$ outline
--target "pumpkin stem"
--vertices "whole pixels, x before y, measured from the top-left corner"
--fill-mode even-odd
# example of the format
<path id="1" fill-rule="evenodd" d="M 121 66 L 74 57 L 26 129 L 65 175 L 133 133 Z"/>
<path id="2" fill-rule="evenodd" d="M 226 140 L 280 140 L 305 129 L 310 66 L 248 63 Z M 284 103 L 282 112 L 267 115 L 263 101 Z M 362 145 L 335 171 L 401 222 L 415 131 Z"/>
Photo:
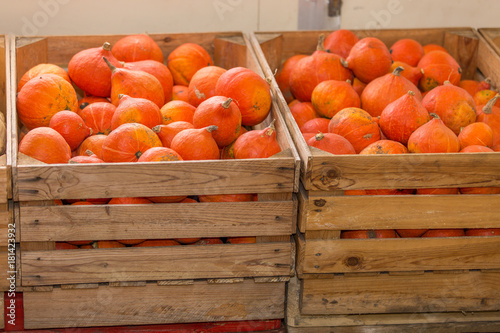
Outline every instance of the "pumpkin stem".
<path id="1" fill-rule="evenodd" d="M 462 72 L 462 70 L 460 66 L 458 69 L 458 73 L 461 74 Z"/>
<path id="2" fill-rule="evenodd" d="M 159 125 L 157 125 L 153 127 L 152 130 L 152 131 L 156 133 L 160 133 L 161 129 L 161 126 Z"/>
<path id="3" fill-rule="evenodd" d="M 410 90 L 408 92 L 409 95 L 414 96 L 415 96 L 415 92 L 414 92 Z"/>
<path id="4" fill-rule="evenodd" d="M 109 51 L 111 50 L 111 44 L 109 42 L 105 42 L 102 47 L 104 50 Z"/>
<path id="5" fill-rule="evenodd" d="M 491 85 L 492 83 L 492 79 L 490 77 L 486 77 L 484 80 L 484 82 Z"/>
<path id="6" fill-rule="evenodd" d="M 228 109 L 230 105 L 230 104 L 233 100 L 230 98 L 229 98 L 221 104 L 223 108 Z"/>
<path id="7" fill-rule="evenodd" d="M 498 99 L 499 97 L 500 99 L 500 94 L 496 94 L 493 98 L 489 100 L 483 108 L 482 112 L 486 114 L 490 114 L 492 113 L 492 109 L 494 105 Z"/>
<path id="8" fill-rule="evenodd" d="M 111 64 L 107 58 L 103 56 L 103 58 L 106 63 L 113 73 L 115 72 L 117 68 L 112 64 Z"/>
<path id="9" fill-rule="evenodd" d="M 118 96 L 119 100 L 123 98 L 123 97 L 127 95 L 124 94 L 119 94 Z"/>
<path id="10" fill-rule="evenodd" d="M 348 64 L 349 65 L 347 61 L 343 58 L 341 58 L 340 63 L 341 61 L 341 65 L 346 68 L 348 68 Z"/>
<path id="11" fill-rule="evenodd" d="M 82 110 L 89 105 L 91 104 L 87 102 L 84 102 L 80 104 L 79 107 L 81 110 Z"/>
<path id="12" fill-rule="evenodd" d="M 209 133 L 210 133 L 218 129 L 219 128 L 215 125 L 211 125 L 205 128 Z"/>
<path id="13" fill-rule="evenodd" d="M 404 69 L 405 68 L 401 66 L 397 66 L 399 67 L 395 68 L 392 74 L 396 76 L 400 76 L 400 74 Z"/>
<path id="14" fill-rule="evenodd" d="M 347 83 L 352 85 L 352 81 L 349 79 L 346 80 Z"/>
<path id="15" fill-rule="evenodd" d="M 433 117 L 435 119 L 440 119 L 440 118 L 437 114 L 433 113 L 429 113 L 431 117 Z"/>
<path id="16" fill-rule="evenodd" d="M 272 134 L 275 130 L 275 125 L 274 127 L 275 119 L 273 119 L 269 125 L 265 128 L 264 133 L 265 135 L 269 136 L 273 135 Z"/>
<path id="17" fill-rule="evenodd" d="M 270 77 L 266 77 L 265 80 L 269 85 L 271 84 L 272 80 L 272 78 Z"/>
<path id="18" fill-rule="evenodd" d="M 135 153 L 136 158 L 139 159 L 142 155 L 142 153 L 143 152 L 139 151 Z"/>
<path id="19" fill-rule="evenodd" d="M 322 140 L 324 138 L 324 134 L 321 132 L 319 132 L 315 135 L 315 139 L 318 141 Z"/>
<path id="20" fill-rule="evenodd" d="M 447 80 L 443 82 L 443 85 L 451 85 L 451 82 L 448 80 Z"/>
<path id="21" fill-rule="evenodd" d="M 200 92 L 196 87 L 195 85 L 194 88 L 195 94 L 198 99 L 204 99 L 206 98 L 205 94 Z"/>
<path id="22" fill-rule="evenodd" d="M 317 50 L 318 51 L 325 51 L 324 44 L 325 38 L 324 34 L 321 34 L 318 39 Z"/>
<path id="23" fill-rule="evenodd" d="M 90 156 L 94 154 L 91 150 L 87 149 L 85 152 L 86 155 Z"/>

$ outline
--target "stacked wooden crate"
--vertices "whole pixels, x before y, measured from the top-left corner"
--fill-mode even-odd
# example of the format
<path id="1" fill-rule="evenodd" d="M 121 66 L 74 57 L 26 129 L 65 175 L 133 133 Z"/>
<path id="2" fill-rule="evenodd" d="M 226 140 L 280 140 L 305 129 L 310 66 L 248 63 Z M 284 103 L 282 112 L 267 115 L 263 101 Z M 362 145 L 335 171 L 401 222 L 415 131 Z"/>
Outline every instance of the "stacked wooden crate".
<path id="1" fill-rule="evenodd" d="M 341 230 L 481 228 L 500 228 L 500 195 L 431 195 L 343 196 L 345 190 L 379 189 L 399 189 L 500 186 L 500 157 L 499 153 L 456 154 L 352 155 L 335 156 L 307 145 L 284 99 L 281 95 L 278 102 L 301 158 L 297 245 L 297 279 L 292 281 L 288 290 L 288 305 L 287 322 L 289 331 L 323 332 L 331 327 L 340 332 L 362 326 L 375 332 L 400 331 L 404 329 L 444 329 L 453 323 L 459 331 L 478 327 L 499 329 L 500 321 L 500 237 L 401 238 L 383 239 L 340 239 Z M 461 65 L 463 78 L 490 78 L 493 83 L 500 83 L 500 60 L 475 30 L 468 28 L 449 29 L 385 30 L 355 31 L 359 37 L 373 36 L 379 38 L 389 47 L 400 38 L 412 38 L 423 44 L 437 44 L 445 47 Z M 327 31 L 302 31 L 298 32 L 260 32 L 252 34 L 252 42 L 266 75 L 274 73 L 287 58 L 297 54 L 310 54 L 315 50 L 318 38 Z M 273 88 L 278 94 L 278 86 L 274 81 Z"/>
<path id="2" fill-rule="evenodd" d="M 255 128 L 263 128 L 274 119 L 282 152 L 266 159 L 199 161 L 189 161 L 162 163 L 144 163 L 43 165 L 18 153 L 16 140 L 13 149 L 14 198 L 21 250 L 19 289 L 24 293 L 24 328 L 50 328 L 278 319 L 283 318 L 285 309 L 285 284 L 294 270 L 295 247 L 293 238 L 296 222 L 299 158 L 275 100 L 269 117 Z M 124 36 L 82 36 L 18 37 L 12 42 L 13 80 L 18 80 L 26 70 L 40 63 L 52 63 L 65 67 L 76 52 L 108 42 L 112 44 Z M 263 75 L 247 37 L 240 33 L 150 34 L 166 55 L 181 44 L 187 42 L 199 43 L 212 55 L 214 64 L 228 69 L 237 66 L 247 67 Z M 139 247 L 55 250 L 55 242 L 91 240 L 161 239 L 256 236 L 256 244 L 193 245 L 164 247 Z M 144 205 L 55 206 L 53 200 L 124 197 L 187 196 L 238 193 L 257 193 L 259 201 L 243 202 L 178 203 Z M 18 123 L 14 106 L 9 114 L 14 123 Z"/>

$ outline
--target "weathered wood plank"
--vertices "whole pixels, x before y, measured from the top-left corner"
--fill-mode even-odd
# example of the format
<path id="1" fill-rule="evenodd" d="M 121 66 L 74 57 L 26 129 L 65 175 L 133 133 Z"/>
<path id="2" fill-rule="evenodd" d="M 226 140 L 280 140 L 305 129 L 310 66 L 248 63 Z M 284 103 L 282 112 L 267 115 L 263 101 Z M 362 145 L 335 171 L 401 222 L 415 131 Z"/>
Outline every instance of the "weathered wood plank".
<path id="1" fill-rule="evenodd" d="M 204 246 L 182 246 L 164 247 L 73 250 L 38 251 L 25 251 L 21 253 L 23 286 L 61 284 L 111 282 L 118 281 L 144 281 L 178 279 L 195 279 L 273 276 L 286 275 L 290 274 L 291 260 L 291 243 L 261 243 L 259 244 L 231 244 Z"/>
<path id="2" fill-rule="evenodd" d="M 500 268 L 500 237 L 451 237 L 442 238 L 368 239 L 312 240 L 308 240 L 305 246 L 304 261 L 302 265 L 304 273 L 340 273 L 353 272 L 435 270 L 473 269 L 495 269 Z"/>
<path id="3" fill-rule="evenodd" d="M 500 274 L 486 274 L 476 271 L 472 271 L 464 274 L 447 275 L 430 273 L 419 275 L 396 276 L 387 274 L 380 274 L 374 277 L 352 276 L 336 276 L 330 279 L 307 279 L 303 281 L 301 314 L 308 315 L 343 314 L 376 313 L 397 313 L 481 311 L 496 311 L 500 306 Z"/>
<path id="4" fill-rule="evenodd" d="M 457 187 L 475 187 L 500 186 L 500 154 L 492 153 L 484 153 L 466 154 L 450 153 L 448 154 L 412 154 L 390 155 L 339 155 L 331 157 L 319 157 L 313 159 L 312 185 L 312 190 L 323 190 L 378 189 L 401 189 Z"/>
<path id="5" fill-rule="evenodd" d="M 294 201 L 271 201 L 259 202 L 236 202 L 177 204 L 131 205 L 79 206 L 21 207 L 20 222 L 22 234 L 21 241 L 64 241 L 87 240 L 151 239 L 161 239 L 195 237 L 277 236 L 282 234 L 288 237 L 293 233 L 294 213 Z"/>
<path id="6" fill-rule="evenodd" d="M 496 52 L 492 44 L 485 41 L 483 36 L 480 36 L 480 42 L 478 48 L 478 57 L 477 61 L 479 70 L 482 72 L 484 76 L 490 78 L 492 82 L 494 87 L 499 87 L 500 83 L 500 52 Z"/>
<path id="7" fill-rule="evenodd" d="M 308 202 L 309 209 L 306 213 L 306 230 L 341 230 L 374 229 L 419 229 L 474 228 L 500 228 L 500 195 L 411 195 L 389 196 L 310 196 Z"/>
<path id="8" fill-rule="evenodd" d="M 193 285 L 167 286 L 159 286 L 150 283 L 144 287 L 102 287 L 95 289 L 83 289 L 67 290 L 56 288 L 51 293 L 24 292 L 24 321 L 26 329 L 102 326 L 137 325 L 171 323 L 208 322 L 218 321 L 275 319 L 284 317 L 285 291 L 285 283 L 255 283 L 251 280 L 246 280 L 242 283 L 234 284 L 208 284 L 204 281 L 195 281 Z"/>

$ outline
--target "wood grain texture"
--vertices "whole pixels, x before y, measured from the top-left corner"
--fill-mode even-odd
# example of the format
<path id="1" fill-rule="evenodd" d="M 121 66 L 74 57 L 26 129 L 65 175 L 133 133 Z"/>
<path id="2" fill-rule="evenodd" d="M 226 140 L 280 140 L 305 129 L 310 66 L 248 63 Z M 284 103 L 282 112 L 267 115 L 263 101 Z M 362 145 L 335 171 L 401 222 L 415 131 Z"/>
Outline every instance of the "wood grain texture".
<path id="1" fill-rule="evenodd" d="M 339 276 L 329 279 L 307 279 L 303 280 L 301 313 L 308 315 L 340 314 L 381 313 L 402 313 L 494 311 L 500 308 L 500 274 L 486 274 L 476 271 L 472 271 L 464 274 L 435 274 L 431 272 L 420 275 L 395 276 L 387 274 L 380 274 L 374 277 Z"/>
<path id="2" fill-rule="evenodd" d="M 22 207 L 20 213 L 21 241 L 60 241 L 93 240 L 148 239 L 157 239 L 209 237 L 268 236 L 285 235 L 288 239 L 292 233 L 295 213 L 293 201 L 276 201 L 262 202 L 235 202 L 179 204 L 133 205 L 68 206 L 36 207 Z"/>
<path id="3" fill-rule="evenodd" d="M 500 321 L 500 313 L 497 311 L 475 312 L 414 313 L 410 314 L 391 313 L 383 314 L 332 315 L 303 315 L 300 311 L 301 280 L 293 277 L 288 284 L 287 293 L 287 307 L 286 320 L 288 331 L 301 332 L 337 332 L 337 328 L 342 332 L 368 332 L 364 329 L 370 328 L 371 333 L 374 328 L 374 332 L 387 332 L 376 328 L 396 327 L 395 332 L 402 332 L 404 327 L 413 328 L 415 332 L 427 332 L 426 327 L 440 327 L 453 323 L 452 327 L 466 325 L 475 332 L 477 328 L 481 327 L 481 323 L 495 322 L 497 326 Z M 435 332 L 449 332 L 450 330 L 439 330 Z M 474 323 L 478 323 L 477 327 Z"/>
<path id="4" fill-rule="evenodd" d="M 204 281 L 195 281 L 193 285 L 169 286 L 159 286 L 155 284 L 148 284 L 144 287 L 110 287 L 102 286 L 96 289 L 87 289 L 65 290 L 58 288 L 49 293 L 24 292 L 24 320 L 26 329 L 102 326 L 135 325 L 243 320 L 259 320 L 283 318 L 285 303 L 285 283 L 255 283 L 251 280 L 245 280 L 242 284 L 208 284 Z"/>
<path id="5" fill-rule="evenodd" d="M 462 79 L 472 79 L 477 70 L 477 56 L 479 40 L 477 32 L 471 30 L 459 34 L 452 32 L 445 32 L 443 45 L 445 48 L 459 64 L 462 71 L 461 74 Z"/>
<path id="6" fill-rule="evenodd" d="M 310 195 L 306 214 L 305 231 L 328 230 L 399 229 L 429 229 L 464 228 L 500 228 L 500 195 L 410 195 L 388 196 L 314 196 Z"/>
<path id="7" fill-rule="evenodd" d="M 327 191 L 331 190 L 370 189 L 400 189 L 462 187 L 475 187 L 500 186 L 500 155 L 489 153 L 462 154 L 456 153 L 447 154 L 412 154 L 390 155 L 339 155 L 331 157 L 322 157 L 314 158 L 311 177 L 312 181 L 311 189 Z"/>
<path id="8" fill-rule="evenodd" d="M 471 269 L 495 269 L 500 268 L 500 237 L 460 237 L 436 238 L 362 239 L 318 240 L 306 240 L 303 267 L 303 273 L 336 273 L 359 272 L 405 271 Z"/>
<path id="9" fill-rule="evenodd" d="M 481 35 L 479 38 L 478 53 L 478 57 L 477 61 L 479 70 L 482 72 L 485 77 L 489 77 L 491 79 L 493 87 L 498 87 L 500 84 L 500 52 L 496 52 L 493 46 L 485 40 L 485 38 Z"/>
<path id="10" fill-rule="evenodd" d="M 8 273 L 12 271 L 15 272 L 15 269 L 11 270 L 9 266 L 9 256 L 12 255 L 15 257 L 15 254 L 9 253 L 9 248 L 6 246 L 1 246 L 0 249 L 0 295 L 2 299 L 3 297 L 3 291 L 9 291 L 10 281 L 6 279 L 9 278 L 11 274 L 15 274 L 13 273 Z"/>
<path id="11" fill-rule="evenodd" d="M 230 244 L 203 246 L 188 246 L 125 248 L 111 249 L 69 250 L 41 251 L 25 251 L 21 252 L 23 286 L 124 281 L 144 281 L 178 279 L 195 279 L 272 276 L 289 275 L 292 263 L 291 258 L 291 243 L 280 243 L 240 244 Z"/>

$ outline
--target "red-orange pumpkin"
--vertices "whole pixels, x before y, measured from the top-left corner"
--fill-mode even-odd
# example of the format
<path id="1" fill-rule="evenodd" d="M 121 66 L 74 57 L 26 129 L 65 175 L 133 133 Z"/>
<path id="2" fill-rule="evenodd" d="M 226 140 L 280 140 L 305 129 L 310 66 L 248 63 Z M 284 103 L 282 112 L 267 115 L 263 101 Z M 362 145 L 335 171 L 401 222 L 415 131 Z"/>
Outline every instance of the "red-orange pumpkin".
<path id="1" fill-rule="evenodd" d="M 107 135 L 99 134 L 97 135 L 93 135 L 86 138 L 77 149 L 76 154 L 80 156 L 85 156 L 88 150 L 93 152 L 98 158 L 103 159 L 102 151 L 102 147 L 104 142 L 107 137 Z"/>
<path id="2" fill-rule="evenodd" d="M 358 153 L 370 144 L 379 140 L 380 140 L 380 129 L 378 125 L 366 111 L 358 108 L 347 108 L 338 112 L 330 121 L 328 128 L 328 132 L 340 135 L 347 139 L 353 146 L 357 154 Z"/>
<path id="3" fill-rule="evenodd" d="M 69 82 L 57 75 L 53 74 L 42 74 L 27 82 L 20 91 L 17 96 L 17 110 L 20 121 L 29 129 L 43 126 L 47 127 L 53 115 L 62 110 L 67 110 L 76 112 L 78 99 L 75 91 L 73 87 Z"/>
<path id="4" fill-rule="evenodd" d="M 178 121 L 163 125 L 159 125 L 152 128 L 152 129 L 158 136 L 162 142 L 164 147 L 170 148 L 171 142 L 175 135 L 182 131 L 186 129 L 192 129 L 194 128 L 193 124 L 183 121 Z"/>
<path id="5" fill-rule="evenodd" d="M 80 113 L 80 115 L 87 126 L 92 129 L 92 135 L 101 134 L 108 135 L 111 131 L 111 121 L 116 109 L 114 105 L 110 103 L 101 102 L 97 102 L 89 105 L 83 109 Z"/>
<path id="6" fill-rule="evenodd" d="M 181 161 L 182 157 L 175 151 L 169 148 L 163 147 L 154 147 L 149 149 L 140 156 L 138 162 L 154 162 L 175 161 Z"/>
<path id="7" fill-rule="evenodd" d="M 163 87 L 164 97 L 165 102 L 172 100 L 173 78 L 167 66 L 160 62 L 153 60 L 140 60 L 142 61 L 131 62 L 125 63 L 124 67 L 133 70 L 146 72 L 156 77 Z"/>
<path id="8" fill-rule="evenodd" d="M 331 53 L 339 55 L 343 58 L 347 58 L 352 48 L 359 40 L 359 39 L 352 31 L 344 29 L 340 29 L 330 33 L 326 38 L 324 42 L 324 48 Z"/>
<path id="9" fill-rule="evenodd" d="M 103 97 L 90 96 L 86 96 L 78 100 L 78 105 L 77 112 L 83 119 L 81 112 L 88 106 L 94 103 L 100 102 L 105 103 L 111 104 L 109 100 L 108 99 Z"/>
<path id="10" fill-rule="evenodd" d="M 361 101 L 359 96 L 353 88 L 350 82 L 332 80 L 328 80 L 320 83 L 315 87 L 312 93 L 311 100 L 313 106 L 317 113 L 322 117 L 331 118 L 339 111 L 348 107 L 355 107 L 359 108 L 361 105 Z"/>
<path id="11" fill-rule="evenodd" d="M 222 96 L 213 96 L 201 103 L 196 110 L 193 117 L 193 124 L 195 128 L 203 128 L 212 125 L 217 126 L 217 130 L 213 131 L 212 135 L 220 148 L 228 145 L 238 138 L 241 128 L 242 115 L 239 109 L 232 99 Z"/>
<path id="12" fill-rule="evenodd" d="M 396 238 L 397 236 L 395 230 L 351 230 L 347 231 L 342 231 L 341 234 L 340 238 L 345 239 L 355 239 L 362 238 L 360 239 L 379 238 Z"/>
<path id="13" fill-rule="evenodd" d="M 299 55 L 295 55 L 289 58 L 285 61 L 275 77 L 277 83 L 284 97 L 286 102 L 289 103 L 294 99 L 294 97 L 290 89 L 290 77 L 291 73 L 294 69 L 298 61 L 307 56 L 301 54 Z"/>
<path id="14" fill-rule="evenodd" d="M 476 106 L 485 105 L 499 93 L 495 91 L 490 89 L 482 89 L 484 90 L 480 90 L 473 95 L 472 94 Z M 500 101 L 496 100 L 498 101 L 495 104 L 495 106 L 500 107 Z"/>
<path id="15" fill-rule="evenodd" d="M 444 84 L 445 81 L 450 81 L 453 85 L 458 85 L 461 79 L 461 68 L 453 57 L 446 52 L 440 51 L 431 51 L 423 56 L 417 66 L 423 70 L 423 75 L 419 83 L 419 88 L 423 91 L 428 91 L 440 85 Z"/>
<path id="16" fill-rule="evenodd" d="M 106 57 L 111 64 L 118 68 L 123 67 L 123 65 L 115 58 L 111 52 L 111 46 L 107 41 L 102 47 L 92 48 L 83 50 L 75 54 L 71 59 L 68 65 L 68 73 L 74 83 L 87 94 L 90 95 L 102 97 L 108 97 L 111 93 L 111 70 L 102 59 Z"/>
<path id="17" fill-rule="evenodd" d="M 442 120 L 435 114 L 431 113 L 433 119 L 428 122 L 417 129 L 412 133 L 408 141 L 408 150 L 412 153 L 441 153 L 460 152 L 460 142 L 454 132 L 446 126 Z"/>
<path id="18" fill-rule="evenodd" d="M 57 75 L 61 77 L 70 83 L 71 83 L 70 77 L 66 71 L 62 68 L 54 64 L 41 63 L 31 68 L 25 73 L 23 75 L 19 81 L 17 88 L 18 93 L 21 89 L 29 80 L 42 74 L 53 74 Z"/>
<path id="19" fill-rule="evenodd" d="M 485 90 L 489 90 L 491 87 L 489 80 L 480 81 L 474 80 L 461 80 L 459 83 L 459 87 L 460 87 L 466 90 L 470 95 L 474 97 L 474 96 L 478 91 Z M 476 101 L 476 105 L 480 105 L 477 103 Z"/>
<path id="20" fill-rule="evenodd" d="M 423 98 L 422 105 L 427 109 L 429 113 L 434 113 L 438 115 L 447 127 L 449 127 L 457 136 L 460 132 L 460 129 L 476 121 L 476 107 L 473 98 L 463 89 L 446 81 L 444 84 L 433 89 Z"/>
<path id="21" fill-rule="evenodd" d="M 160 110 L 163 119 L 162 124 L 166 125 L 175 122 L 179 121 L 183 121 L 193 123 L 193 118 L 196 108 L 187 102 L 179 100 L 174 100 L 165 104 Z"/>
<path id="22" fill-rule="evenodd" d="M 261 123 L 269 114 L 271 107 L 271 97 L 269 84 L 265 80 L 252 70 L 242 67 L 235 67 L 222 74 L 217 82 L 215 92 L 216 95 L 229 97 L 234 100 L 240 111 L 242 117 L 241 124 L 244 126 L 253 126 Z"/>
<path id="23" fill-rule="evenodd" d="M 28 132 L 23 138 L 19 144 L 19 152 L 29 156 L 40 161 L 48 164 L 67 163 L 71 157 L 71 150 L 68 144 L 62 136 L 55 130 L 49 127 L 39 127 Z"/>
<path id="24" fill-rule="evenodd" d="M 488 147 L 492 147 L 493 143 L 493 132 L 490 126 L 485 123 L 481 122 L 475 122 L 462 128 L 458 136 L 460 143 L 462 149 L 468 146 L 475 145 L 479 145 Z"/>
<path id="25" fill-rule="evenodd" d="M 111 120 L 111 129 L 114 130 L 124 123 L 140 123 L 150 128 L 162 124 L 162 115 L 158 106 L 148 99 L 131 97 L 131 96 L 124 95 L 120 97 L 119 103 L 115 111 Z"/>
<path id="26" fill-rule="evenodd" d="M 328 152 L 336 155 L 351 154 L 357 154 L 353 146 L 348 140 L 341 136 L 336 134 L 330 133 L 324 133 L 320 132 L 313 137 L 308 140 L 307 143 L 308 145 Z"/>
<path id="27" fill-rule="evenodd" d="M 92 130 L 88 127 L 83 120 L 77 113 L 70 111 L 60 111 L 54 115 L 51 119 L 49 123 L 49 127 L 57 131 L 66 141 L 70 145 L 71 150 L 75 150 L 78 148 L 85 138 L 92 134 Z"/>
<path id="28" fill-rule="evenodd" d="M 208 127 L 197 129 L 187 129 L 178 133 L 172 140 L 171 144 L 171 148 L 180 154 L 184 160 L 212 160 L 219 159 L 220 155 L 219 149 L 217 144 L 213 137 L 213 131 L 217 130 L 217 126 L 208 126 Z"/>
<path id="29" fill-rule="evenodd" d="M 324 118 L 318 117 L 320 118 L 315 118 L 306 122 L 300 127 L 301 133 L 314 133 L 316 134 L 320 132 L 324 133 L 328 132 L 328 128 L 330 121 L 330 119 Z"/>
<path id="30" fill-rule="evenodd" d="M 422 70 L 421 69 L 417 67 L 413 67 L 403 62 L 398 61 L 394 61 L 391 66 L 389 72 L 393 73 L 395 69 L 399 67 L 403 67 L 404 69 L 400 74 L 401 76 L 406 78 L 411 82 L 417 87 L 421 78 L 423 74 Z"/>
<path id="31" fill-rule="evenodd" d="M 113 55 L 119 60 L 126 62 L 131 62 L 145 60 L 154 60 L 163 63 L 164 58 L 160 47 L 151 37 L 145 34 L 139 34 L 135 35 L 130 35 L 122 38 L 115 43 L 112 49 Z"/>
<path id="32" fill-rule="evenodd" d="M 422 237 L 460 237 L 465 235 L 464 230 L 465 229 L 430 229 L 421 236 Z"/>
<path id="33" fill-rule="evenodd" d="M 178 100 L 183 101 L 187 103 L 189 103 L 188 92 L 188 86 L 180 85 L 174 85 L 172 89 L 172 100 Z M 167 102 L 169 101 L 164 101 Z"/>
<path id="34" fill-rule="evenodd" d="M 133 97 L 138 97 L 147 99 L 155 103 L 160 109 L 164 104 L 165 99 L 162 85 L 155 76 L 152 75 L 143 71 L 138 71 L 125 68 L 118 68 L 113 65 L 104 57 L 104 60 L 112 71 L 111 80 L 111 102 L 117 107 L 119 103 L 119 95 L 127 95 Z"/>
<path id="35" fill-rule="evenodd" d="M 216 66 L 208 66 L 200 69 L 194 74 L 189 84 L 187 93 L 188 97 L 188 102 L 192 105 L 196 107 L 202 102 L 206 100 L 211 97 L 215 96 L 215 88 L 218 80 L 222 74 L 226 72 L 226 69 Z"/>
<path id="36" fill-rule="evenodd" d="M 67 162 L 70 163 L 85 163 L 83 164 L 92 163 L 104 163 L 104 161 L 96 156 L 94 153 L 88 150 L 87 149 L 86 155 L 78 155 L 74 157 L 73 157 Z"/>
<path id="37" fill-rule="evenodd" d="M 282 151 L 276 138 L 276 133 L 273 121 L 269 126 L 261 130 L 251 130 L 241 135 L 236 141 L 233 148 L 235 159 L 260 158 L 267 158 Z"/>
<path id="38" fill-rule="evenodd" d="M 291 113 L 299 128 L 299 129 L 308 121 L 319 117 L 319 115 L 314 108 L 311 102 L 302 102 L 295 100 L 297 102 L 290 103 L 289 106 Z"/>
<path id="39" fill-rule="evenodd" d="M 161 147 L 162 145 L 160 140 L 156 134 L 150 129 L 144 125 L 136 123 L 126 123 L 111 132 L 106 138 L 103 143 L 102 150 L 103 160 L 106 162 L 137 162 L 138 160 L 144 152 L 153 147 Z"/>
<path id="40" fill-rule="evenodd" d="M 167 65 L 171 72 L 176 85 L 181 85 L 188 86 L 194 74 L 200 69 L 204 67 L 213 65 L 213 60 L 207 51 L 200 45 L 193 43 L 184 43 L 172 51 L 167 58 Z"/>
<path id="41" fill-rule="evenodd" d="M 432 51 L 442 51 L 447 53 L 448 51 L 443 47 L 439 45 L 435 44 L 427 44 L 423 46 L 424 52 L 424 54 L 426 54 Z"/>
<path id="42" fill-rule="evenodd" d="M 458 194 L 459 192 L 458 188 L 421 188 L 423 189 L 418 189 L 416 190 L 416 194 L 421 195 L 445 195 Z"/>
<path id="43" fill-rule="evenodd" d="M 485 152 L 495 152 L 492 149 L 483 145 L 470 145 L 463 148 L 459 151 L 462 153 Z"/>
<path id="44" fill-rule="evenodd" d="M 375 117 L 380 116 L 385 107 L 392 102 L 405 95 L 409 91 L 415 92 L 415 98 L 420 101 L 422 100 L 422 96 L 417 87 L 407 79 L 401 76 L 400 73 L 405 68 L 399 67 L 392 72 L 375 79 L 366 86 L 361 95 L 361 105 L 362 109 L 368 112 L 371 116 Z"/>
<path id="45" fill-rule="evenodd" d="M 377 78 L 384 75 L 388 72 L 392 62 L 391 55 L 386 45 L 380 40 L 374 37 L 367 37 L 358 41 L 352 48 L 346 60 L 348 68 L 352 70 L 355 76 L 363 82 L 368 83 Z"/>
<path id="46" fill-rule="evenodd" d="M 199 195 L 198 197 L 201 203 L 202 202 L 238 202 L 257 201 L 257 195 L 255 194 L 226 194 L 224 195 Z"/>
<path id="47" fill-rule="evenodd" d="M 359 154 L 361 155 L 372 154 L 403 154 L 408 153 L 408 149 L 404 145 L 399 142 L 391 140 L 380 140 L 373 143 L 364 148 Z"/>
<path id="48" fill-rule="evenodd" d="M 489 101 L 482 109 L 482 112 L 478 115 L 477 120 L 478 122 L 482 122 L 487 124 L 492 129 L 493 133 L 493 141 L 492 146 L 493 150 L 498 151 L 498 148 L 500 148 L 500 107 L 496 106 L 497 99 L 499 99 L 500 95 L 497 94 L 494 98 Z"/>
<path id="49" fill-rule="evenodd" d="M 400 61 L 406 63 L 411 66 L 417 66 L 419 61 L 424 55 L 424 50 L 421 44 L 415 40 L 407 38 L 409 39 L 401 39 L 395 42 L 390 48 L 391 56 L 394 61 Z"/>

